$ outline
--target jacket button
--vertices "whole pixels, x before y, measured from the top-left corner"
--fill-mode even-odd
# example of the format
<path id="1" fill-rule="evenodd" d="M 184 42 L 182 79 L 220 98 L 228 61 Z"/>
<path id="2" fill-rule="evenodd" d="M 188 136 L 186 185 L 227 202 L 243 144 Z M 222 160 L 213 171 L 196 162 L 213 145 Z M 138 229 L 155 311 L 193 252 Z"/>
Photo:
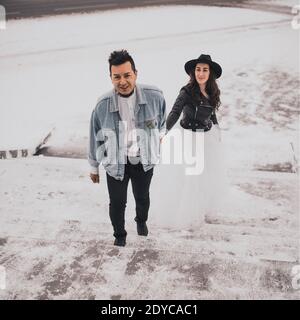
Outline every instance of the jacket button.
<path id="1" fill-rule="evenodd" d="M 189 126 L 191 126 L 191 123 L 189 123 Z"/>
<path id="2" fill-rule="evenodd" d="M 201 104 L 203 104 L 203 101 L 201 101 Z"/>
<path id="3" fill-rule="evenodd" d="M 198 126 L 198 123 L 194 124 L 197 126 Z"/>

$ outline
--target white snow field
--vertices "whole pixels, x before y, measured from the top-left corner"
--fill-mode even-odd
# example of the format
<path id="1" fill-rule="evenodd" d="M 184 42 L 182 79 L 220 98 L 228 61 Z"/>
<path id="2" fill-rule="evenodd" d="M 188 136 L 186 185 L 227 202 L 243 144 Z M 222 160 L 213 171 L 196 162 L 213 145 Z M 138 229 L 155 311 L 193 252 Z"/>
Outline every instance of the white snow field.
<path id="1" fill-rule="evenodd" d="M 164 91 L 169 111 L 180 89 L 188 80 L 183 68 L 185 62 L 206 52 L 223 66 L 223 75 L 219 81 L 223 103 L 218 115 L 224 142 L 229 154 L 228 174 L 231 185 L 230 196 L 222 209 L 212 213 L 201 227 L 188 229 L 171 229 L 159 227 L 149 215 L 149 237 L 140 239 L 136 234 L 134 218 L 134 201 L 130 191 L 126 212 L 127 244 L 125 248 L 113 247 L 112 228 L 108 216 L 108 199 L 104 170 L 100 170 L 101 184 L 93 185 L 88 178 L 89 168 L 86 159 L 69 159 L 43 156 L 0 160 L 0 265 L 6 269 L 6 287 L 0 290 L 0 298 L 7 299 L 299 299 L 299 292 L 293 287 L 292 268 L 299 263 L 299 33 L 291 27 L 292 16 L 244 9 L 192 6 L 163 6 L 154 7 L 9 21 L 6 30 L 0 30 L 0 151 L 27 149 L 32 150 L 52 130 L 47 146 L 58 154 L 85 157 L 88 135 L 89 118 L 99 96 L 111 88 L 107 59 L 112 50 L 126 48 L 136 60 L 139 82 L 156 85 Z M 168 201 L 167 190 L 162 190 L 162 201 Z"/>

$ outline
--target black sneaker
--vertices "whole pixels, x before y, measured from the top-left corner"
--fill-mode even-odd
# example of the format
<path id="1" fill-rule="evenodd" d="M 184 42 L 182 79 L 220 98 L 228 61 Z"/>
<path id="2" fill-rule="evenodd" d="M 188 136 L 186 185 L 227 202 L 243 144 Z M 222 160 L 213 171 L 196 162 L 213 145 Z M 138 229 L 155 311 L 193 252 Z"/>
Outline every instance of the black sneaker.
<path id="1" fill-rule="evenodd" d="M 146 223 L 147 222 L 137 222 L 137 231 L 138 235 L 145 236 L 149 235 L 148 234 L 148 229 Z"/>
<path id="2" fill-rule="evenodd" d="M 126 237 L 118 237 L 120 238 L 115 238 L 114 245 L 119 246 L 125 246 L 126 244 Z"/>

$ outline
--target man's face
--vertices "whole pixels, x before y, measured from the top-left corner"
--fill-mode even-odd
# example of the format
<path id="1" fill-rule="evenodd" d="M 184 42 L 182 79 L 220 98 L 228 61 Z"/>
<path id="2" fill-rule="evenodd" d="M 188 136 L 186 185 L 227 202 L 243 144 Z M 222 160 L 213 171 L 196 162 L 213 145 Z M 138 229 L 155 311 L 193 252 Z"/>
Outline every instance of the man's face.
<path id="1" fill-rule="evenodd" d="M 137 72 L 134 72 L 132 69 L 131 63 L 128 61 L 118 66 L 112 65 L 111 68 L 111 75 L 112 83 L 115 89 L 119 94 L 123 95 L 127 95 L 131 93 L 134 89 L 136 84 L 137 74 Z"/>

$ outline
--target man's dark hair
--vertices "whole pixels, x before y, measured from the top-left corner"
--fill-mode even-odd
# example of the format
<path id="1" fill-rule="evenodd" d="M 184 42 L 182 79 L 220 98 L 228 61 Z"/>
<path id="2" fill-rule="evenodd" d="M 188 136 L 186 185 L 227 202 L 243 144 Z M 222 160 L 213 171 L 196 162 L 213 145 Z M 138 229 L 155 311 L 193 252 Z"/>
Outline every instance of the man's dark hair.
<path id="1" fill-rule="evenodd" d="M 110 55 L 109 60 L 108 58 L 109 64 L 109 70 L 111 75 L 111 67 L 112 65 L 117 66 L 129 61 L 131 64 L 132 69 L 135 73 L 136 71 L 135 64 L 133 59 L 127 51 L 123 49 L 124 50 L 117 51 L 113 51 Z"/>

